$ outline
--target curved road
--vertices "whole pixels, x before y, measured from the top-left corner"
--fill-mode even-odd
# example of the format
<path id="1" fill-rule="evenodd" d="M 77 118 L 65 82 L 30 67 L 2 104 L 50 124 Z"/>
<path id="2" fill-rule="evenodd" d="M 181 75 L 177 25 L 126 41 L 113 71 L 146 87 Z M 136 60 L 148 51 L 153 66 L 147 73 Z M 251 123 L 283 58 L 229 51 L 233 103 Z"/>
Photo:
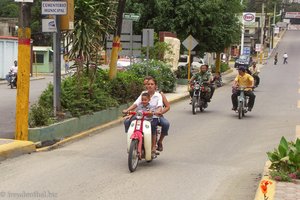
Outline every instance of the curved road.
<path id="1" fill-rule="evenodd" d="M 52 199 L 93 200 L 130 200 L 135 199 L 154 200 L 172 200 L 176 199 L 203 200 L 253 200 L 266 159 L 266 152 L 277 146 L 282 135 L 285 135 L 288 140 L 293 140 L 295 135 L 295 127 L 299 122 L 300 114 L 297 107 L 300 71 L 298 64 L 300 60 L 300 32 L 288 31 L 279 46 L 279 64 L 275 67 L 272 60 L 261 69 L 261 85 L 256 90 L 256 103 L 252 112 L 247 114 L 244 119 L 239 120 L 236 113 L 231 110 L 231 87 L 227 85 L 217 90 L 214 97 L 207 110 L 203 113 L 192 115 L 188 99 L 172 105 L 171 111 L 166 116 L 171 122 L 171 131 L 164 144 L 164 151 L 158 159 L 150 163 L 142 162 L 135 173 L 129 173 L 127 166 L 126 137 L 121 124 L 105 131 L 53 151 L 31 154 L 2 162 L 0 166 L 0 176 L 3 181 L 0 182 L 0 196 L 23 193 L 33 193 L 51 195 Z M 289 65 L 282 65 L 281 57 L 285 51 L 289 54 Z"/>
<path id="2" fill-rule="evenodd" d="M 1 112 L 0 119 L 0 138 L 7 138 L 12 139 L 14 138 L 15 128 L 16 106 L 16 98 L 17 90 L 15 89 L 10 89 L 10 87 L 5 84 L 1 84 L 0 87 L 1 98 L 0 99 L 0 108 Z M 38 98 L 42 92 L 47 86 L 49 82 L 53 82 L 53 77 L 51 76 L 47 76 L 43 79 L 39 80 L 30 81 L 30 105 L 32 105 Z"/>

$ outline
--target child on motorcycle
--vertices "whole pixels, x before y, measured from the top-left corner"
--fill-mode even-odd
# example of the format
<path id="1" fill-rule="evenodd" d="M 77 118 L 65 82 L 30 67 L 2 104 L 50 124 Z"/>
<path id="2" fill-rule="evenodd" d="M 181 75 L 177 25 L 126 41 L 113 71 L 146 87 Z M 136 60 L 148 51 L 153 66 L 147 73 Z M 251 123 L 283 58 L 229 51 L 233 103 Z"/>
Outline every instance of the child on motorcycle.
<path id="1" fill-rule="evenodd" d="M 153 126 L 153 128 L 155 124 L 155 128 L 152 129 L 152 150 L 155 155 L 156 151 L 156 129 L 158 121 L 159 116 L 156 115 L 156 113 L 160 113 L 162 110 L 163 103 L 162 96 L 159 92 L 156 91 L 157 85 L 156 79 L 152 78 L 148 80 L 147 85 L 147 92 L 150 96 L 150 100 L 149 103 L 151 107 L 155 112 L 154 114 L 153 112 L 153 118 L 151 122 L 151 123 Z M 129 113 L 127 112 L 135 109 L 141 104 L 142 98 L 143 93 L 147 93 L 145 92 L 143 92 L 141 96 L 128 108 L 124 110 L 123 109 L 123 113 Z M 126 133 L 128 130 L 131 122 L 132 121 L 128 119 L 124 121 L 125 129 Z"/>

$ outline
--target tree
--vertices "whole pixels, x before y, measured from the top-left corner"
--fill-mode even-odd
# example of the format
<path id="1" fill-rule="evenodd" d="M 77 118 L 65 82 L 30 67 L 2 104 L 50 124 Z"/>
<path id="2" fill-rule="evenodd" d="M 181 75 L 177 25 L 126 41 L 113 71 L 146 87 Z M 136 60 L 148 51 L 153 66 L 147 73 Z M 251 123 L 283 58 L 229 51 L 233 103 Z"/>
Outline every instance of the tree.
<path id="1" fill-rule="evenodd" d="M 74 30 L 70 31 L 66 33 L 69 43 L 69 58 L 75 60 L 80 58 L 88 70 L 91 63 L 96 64 L 98 55 L 100 50 L 102 50 L 107 34 L 114 29 L 114 25 L 116 13 L 116 0 L 104 0 L 100 1 L 96 0 L 75 0 L 75 15 Z M 80 66 L 82 69 L 83 65 Z"/>
<path id="2" fill-rule="evenodd" d="M 153 28 L 157 31 L 168 31 L 175 32 L 180 40 L 184 39 L 189 35 L 193 35 L 198 40 L 199 44 L 197 50 L 203 53 L 206 52 L 221 52 L 239 39 L 241 27 L 239 22 L 238 15 L 242 12 L 242 8 L 240 4 L 240 0 L 229 0 L 225 1 L 221 0 L 182 0 L 178 1 L 174 0 L 170 1 L 166 0 L 155 1 L 151 0 L 145 3 L 138 0 L 129 0 L 129 4 L 126 11 L 129 12 L 136 12 L 141 15 L 141 19 L 138 23 L 137 27 L 139 28 L 143 27 Z M 149 9 L 145 10 L 146 6 L 144 4 L 149 5 Z"/>

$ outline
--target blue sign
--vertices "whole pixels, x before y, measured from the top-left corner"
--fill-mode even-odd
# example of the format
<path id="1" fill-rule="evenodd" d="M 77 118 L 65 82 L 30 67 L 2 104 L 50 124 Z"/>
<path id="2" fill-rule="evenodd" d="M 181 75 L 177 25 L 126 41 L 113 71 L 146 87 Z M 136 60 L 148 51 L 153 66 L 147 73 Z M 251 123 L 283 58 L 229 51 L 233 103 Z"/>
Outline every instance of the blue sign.
<path id="1" fill-rule="evenodd" d="M 250 55 L 251 52 L 251 48 L 249 47 L 244 47 L 243 51 L 243 55 Z"/>

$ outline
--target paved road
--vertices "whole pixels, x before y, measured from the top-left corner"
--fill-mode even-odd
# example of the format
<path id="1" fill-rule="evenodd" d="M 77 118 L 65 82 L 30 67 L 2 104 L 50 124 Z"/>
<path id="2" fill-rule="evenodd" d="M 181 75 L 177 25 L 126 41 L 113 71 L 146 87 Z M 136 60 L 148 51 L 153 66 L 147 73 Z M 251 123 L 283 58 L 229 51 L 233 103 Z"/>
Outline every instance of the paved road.
<path id="1" fill-rule="evenodd" d="M 280 45 L 279 56 L 286 50 L 289 54 L 289 64 L 273 66 L 272 61 L 261 70 L 261 86 L 256 90 L 257 100 L 255 107 L 244 119 L 239 120 L 236 113 L 232 112 L 230 99 L 231 89 L 229 85 L 223 87 L 217 90 L 213 100 L 205 112 L 193 116 L 187 100 L 174 104 L 167 116 L 172 124 L 170 136 L 166 139 L 163 153 L 158 159 L 151 163 L 142 162 L 135 173 L 129 173 L 127 166 L 126 141 L 122 124 L 95 135 L 53 151 L 28 155 L 5 161 L 0 164 L 0 176 L 3 181 L 0 182 L 0 194 L 5 200 L 9 196 L 25 193 L 45 194 L 53 199 L 94 200 L 130 200 L 135 199 L 154 200 L 179 200 L 183 199 L 196 200 L 253 200 L 259 179 L 266 160 L 266 152 L 273 149 L 278 143 L 283 134 L 290 140 L 294 139 L 295 128 L 299 121 L 300 114 L 297 108 L 300 69 L 298 65 L 300 58 L 298 54 L 300 46 L 300 32 L 288 32 Z M 280 58 L 279 63 L 283 62 Z"/>
<path id="2" fill-rule="evenodd" d="M 0 138 L 7 138 L 11 139 L 14 138 L 15 126 L 16 95 L 17 91 L 16 89 L 10 89 L 10 87 L 4 84 L 0 86 L 0 91 L 1 95 L 0 102 L 0 108 L 1 112 L 0 119 Z M 48 83 L 54 79 L 50 76 L 46 76 L 45 79 L 31 81 L 30 84 L 30 102 L 31 104 L 37 100 L 41 93 L 47 86 Z"/>

